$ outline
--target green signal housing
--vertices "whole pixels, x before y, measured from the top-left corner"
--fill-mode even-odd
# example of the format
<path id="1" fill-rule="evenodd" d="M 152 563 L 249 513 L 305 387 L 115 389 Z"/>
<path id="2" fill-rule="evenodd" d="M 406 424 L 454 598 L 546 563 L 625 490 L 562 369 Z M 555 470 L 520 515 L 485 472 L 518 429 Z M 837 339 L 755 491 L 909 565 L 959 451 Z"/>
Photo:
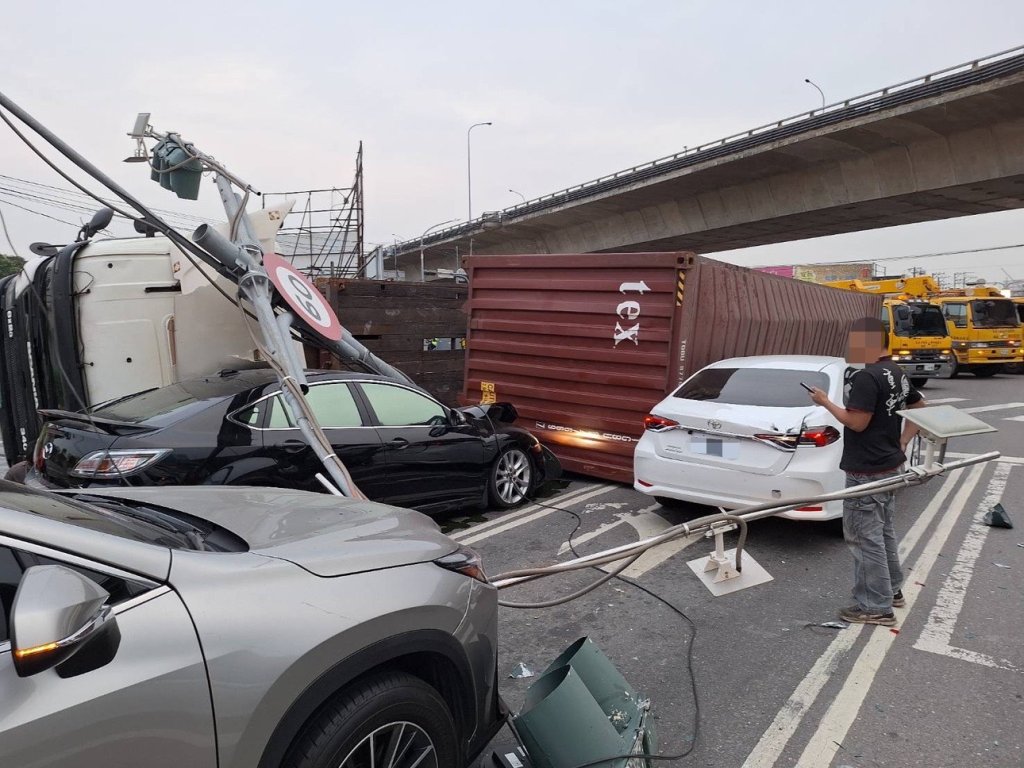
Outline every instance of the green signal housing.
<path id="1" fill-rule="evenodd" d="M 174 138 L 168 137 L 158 142 L 152 150 L 151 169 L 151 179 L 158 182 L 163 188 L 173 191 L 179 198 L 193 200 L 198 198 L 201 180 L 204 169 L 203 163 L 188 152 Z"/>
<path id="2" fill-rule="evenodd" d="M 651 764 L 643 756 L 652 754 L 656 746 L 656 738 L 649 722 L 649 702 L 638 695 L 607 657 L 587 636 L 576 641 L 554 660 L 527 692 L 523 708 L 513 723 L 535 768 L 571 768 L 593 761 L 624 756 L 606 763 L 609 768 L 646 768 Z"/>

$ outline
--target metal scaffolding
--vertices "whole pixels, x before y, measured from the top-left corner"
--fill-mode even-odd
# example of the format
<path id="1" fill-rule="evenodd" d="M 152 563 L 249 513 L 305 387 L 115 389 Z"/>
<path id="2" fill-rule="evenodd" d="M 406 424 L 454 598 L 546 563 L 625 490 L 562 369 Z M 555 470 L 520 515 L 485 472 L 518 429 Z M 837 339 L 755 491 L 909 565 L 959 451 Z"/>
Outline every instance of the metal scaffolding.
<path id="1" fill-rule="evenodd" d="M 264 193 L 262 197 L 264 209 L 287 199 L 296 203 L 276 238 L 280 255 L 286 257 L 299 269 L 312 276 L 321 275 L 343 277 L 365 276 L 367 264 L 364 248 L 363 149 L 361 141 L 358 147 L 354 180 L 351 186 L 346 188 L 337 187 L 286 192 Z"/>

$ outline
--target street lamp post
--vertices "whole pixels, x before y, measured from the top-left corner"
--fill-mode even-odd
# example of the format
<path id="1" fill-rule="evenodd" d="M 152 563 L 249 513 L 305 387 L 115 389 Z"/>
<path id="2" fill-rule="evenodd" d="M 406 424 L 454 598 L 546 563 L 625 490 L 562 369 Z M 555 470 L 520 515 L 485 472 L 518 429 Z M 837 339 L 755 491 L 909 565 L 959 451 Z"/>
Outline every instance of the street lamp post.
<path id="1" fill-rule="evenodd" d="M 419 253 L 420 259 L 421 277 L 421 281 L 425 282 L 424 251 L 424 239 L 426 234 L 439 227 L 459 221 L 457 217 L 456 219 L 447 220 L 428 227 L 421 236 Z"/>
<path id="2" fill-rule="evenodd" d="M 819 93 L 821 97 L 822 105 L 822 109 L 824 109 L 826 105 L 825 97 L 823 92 L 821 88 L 815 83 L 809 79 L 805 77 L 805 83 L 809 84 L 816 89 Z"/>
<path id="3" fill-rule="evenodd" d="M 487 122 L 482 122 L 471 125 L 467 130 L 467 182 L 468 212 L 467 221 L 472 221 L 472 205 L 471 182 L 471 145 L 470 140 L 471 136 L 471 132 L 474 128 L 485 125 L 489 127 L 493 123 L 489 121 Z"/>
<path id="4" fill-rule="evenodd" d="M 524 204 L 526 201 L 525 195 L 513 189 L 508 189 L 508 191 L 514 194 L 519 196 Z"/>
<path id="5" fill-rule="evenodd" d="M 395 272 L 395 279 L 398 280 L 398 264 L 397 260 L 398 252 L 398 246 L 400 241 L 404 241 L 406 238 L 400 236 L 395 233 L 392 233 L 393 241 L 393 248 L 392 252 L 393 268 Z M 383 271 L 386 267 L 382 259 L 382 278 L 383 276 Z"/>

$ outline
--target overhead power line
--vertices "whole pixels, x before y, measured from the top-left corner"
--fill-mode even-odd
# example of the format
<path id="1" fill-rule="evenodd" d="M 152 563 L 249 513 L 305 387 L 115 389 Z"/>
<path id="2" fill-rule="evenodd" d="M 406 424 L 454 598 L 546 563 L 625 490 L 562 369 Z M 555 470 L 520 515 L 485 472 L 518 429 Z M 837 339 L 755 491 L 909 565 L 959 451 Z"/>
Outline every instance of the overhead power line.
<path id="1" fill-rule="evenodd" d="M 0 194 L 38 204 L 78 213 L 91 214 L 95 211 L 96 201 L 88 195 L 74 189 L 46 184 L 3 174 L 0 174 Z M 165 209 L 153 209 L 183 228 L 189 228 L 199 223 L 211 223 L 211 220 L 198 216 Z M 107 204 L 114 204 L 104 199 Z"/>
<path id="2" fill-rule="evenodd" d="M 69 221 L 55 217 L 45 213 L 31 209 L 8 200 L 1 200 L 3 204 L 18 208 L 29 213 L 43 217 L 73 227 L 78 227 L 79 225 Z"/>
<path id="3" fill-rule="evenodd" d="M 966 249 L 936 252 L 902 256 L 887 256 L 864 259 L 846 258 L 833 261 L 822 261 L 818 260 L 792 263 L 792 266 L 827 265 L 832 264 L 849 264 L 889 262 L 931 258 L 1006 250 L 1017 248 L 1024 248 L 1024 243 Z"/>

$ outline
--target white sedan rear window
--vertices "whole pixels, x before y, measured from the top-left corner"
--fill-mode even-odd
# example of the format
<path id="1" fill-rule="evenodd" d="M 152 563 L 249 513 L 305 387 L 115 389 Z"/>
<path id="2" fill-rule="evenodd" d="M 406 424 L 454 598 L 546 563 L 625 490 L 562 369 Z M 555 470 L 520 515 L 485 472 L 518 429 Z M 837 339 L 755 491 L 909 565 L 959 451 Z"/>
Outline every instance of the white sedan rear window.
<path id="1" fill-rule="evenodd" d="M 809 394 L 800 384 L 829 391 L 829 376 L 823 372 L 802 370 L 754 368 L 706 368 L 687 380 L 673 393 L 675 397 L 688 400 L 707 401 L 728 404 L 773 407 L 805 407 L 811 405 Z"/>

